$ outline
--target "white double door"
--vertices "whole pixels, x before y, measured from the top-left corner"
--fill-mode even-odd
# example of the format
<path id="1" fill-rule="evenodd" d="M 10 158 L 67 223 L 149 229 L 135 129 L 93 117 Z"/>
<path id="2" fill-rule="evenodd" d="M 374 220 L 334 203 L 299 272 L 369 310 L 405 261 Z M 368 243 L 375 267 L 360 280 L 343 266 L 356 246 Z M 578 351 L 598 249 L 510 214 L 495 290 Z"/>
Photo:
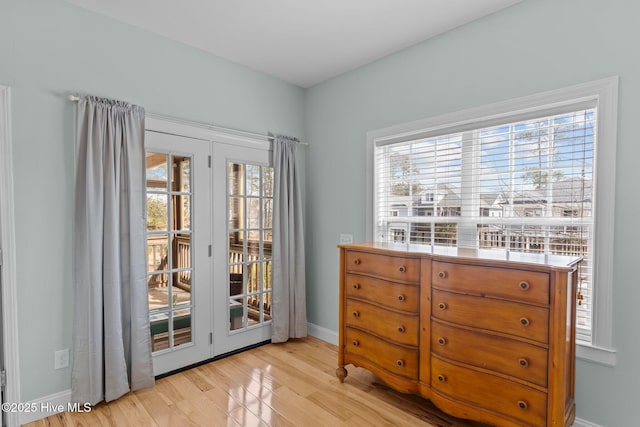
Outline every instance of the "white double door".
<path id="1" fill-rule="evenodd" d="M 271 245 L 272 239 L 271 224 L 273 200 L 273 172 L 269 164 L 268 144 L 245 141 L 223 136 L 210 139 L 172 134 L 149 129 L 146 133 L 147 276 L 154 369 L 156 375 L 179 369 L 230 352 L 268 340 L 271 336 Z"/>

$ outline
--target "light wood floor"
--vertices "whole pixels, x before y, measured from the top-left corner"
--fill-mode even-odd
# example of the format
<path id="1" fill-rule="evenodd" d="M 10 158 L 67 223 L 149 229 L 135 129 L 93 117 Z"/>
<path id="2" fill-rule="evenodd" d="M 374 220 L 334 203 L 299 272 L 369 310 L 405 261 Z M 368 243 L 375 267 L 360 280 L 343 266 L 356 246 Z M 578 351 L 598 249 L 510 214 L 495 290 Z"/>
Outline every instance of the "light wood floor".
<path id="1" fill-rule="evenodd" d="M 349 374 L 343 385 L 335 377 L 337 347 L 313 338 L 304 338 L 281 344 L 270 344 L 158 380 L 155 387 L 130 393 L 117 401 L 98 405 L 89 413 L 63 413 L 26 425 L 31 427 L 48 426 L 164 426 L 171 427 L 194 426 L 282 426 L 291 427 L 314 426 L 330 427 L 339 426 L 357 426 L 468 427 L 481 425 L 451 417 L 439 411 L 428 401 L 415 396 L 407 396 L 389 389 L 368 371 L 348 365 Z"/>

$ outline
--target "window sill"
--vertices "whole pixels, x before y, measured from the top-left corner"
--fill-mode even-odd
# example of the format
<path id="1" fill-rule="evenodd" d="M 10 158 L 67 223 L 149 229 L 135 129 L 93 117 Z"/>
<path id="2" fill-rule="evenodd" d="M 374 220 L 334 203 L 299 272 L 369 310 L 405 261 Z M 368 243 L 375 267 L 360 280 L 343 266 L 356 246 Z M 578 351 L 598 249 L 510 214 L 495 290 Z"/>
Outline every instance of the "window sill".
<path id="1" fill-rule="evenodd" d="M 609 367 L 614 367 L 617 362 L 617 357 L 616 350 L 594 346 L 586 342 L 578 341 L 576 343 L 576 357 L 579 359 L 603 365 Z"/>

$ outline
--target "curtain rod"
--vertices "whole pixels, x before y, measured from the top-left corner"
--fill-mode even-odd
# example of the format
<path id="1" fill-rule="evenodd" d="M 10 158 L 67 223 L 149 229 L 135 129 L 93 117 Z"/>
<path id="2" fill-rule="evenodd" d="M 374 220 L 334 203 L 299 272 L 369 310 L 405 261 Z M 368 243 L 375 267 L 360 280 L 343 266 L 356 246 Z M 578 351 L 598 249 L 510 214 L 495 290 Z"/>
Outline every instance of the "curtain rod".
<path id="1" fill-rule="evenodd" d="M 148 114 L 159 118 L 163 118 L 171 120 L 177 120 L 184 123 L 189 123 L 201 126 L 205 126 L 208 128 L 232 132 L 249 136 L 264 138 L 269 140 L 273 140 L 274 136 L 251 132 L 230 128 L 214 125 L 195 122 L 190 121 L 181 119 L 177 119 L 173 118 L 152 113 Z M 68 95 L 68 100 L 74 102 L 79 101 L 80 97 L 76 95 Z M 298 145 L 309 146 L 309 143 L 301 141 L 298 141 Z"/>

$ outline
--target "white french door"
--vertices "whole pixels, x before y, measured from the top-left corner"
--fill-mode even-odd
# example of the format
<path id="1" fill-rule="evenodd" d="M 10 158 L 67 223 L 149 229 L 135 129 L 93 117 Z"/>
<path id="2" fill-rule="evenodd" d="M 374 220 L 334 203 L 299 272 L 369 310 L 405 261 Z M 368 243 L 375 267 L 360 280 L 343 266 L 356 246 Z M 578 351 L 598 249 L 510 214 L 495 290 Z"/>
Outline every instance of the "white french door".
<path id="1" fill-rule="evenodd" d="M 210 143 L 202 140 L 148 131 L 145 135 L 146 157 L 147 245 L 147 278 L 154 371 L 156 375 L 164 373 L 211 358 L 212 347 L 210 338 L 212 318 L 211 311 L 212 295 L 211 264 L 209 254 L 211 239 L 210 205 L 211 183 L 209 163 Z"/>
<path id="2" fill-rule="evenodd" d="M 269 340 L 271 336 L 273 171 L 270 166 L 269 144 L 264 141 L 247 141 L 218 134 L 209 134 L 207 130 L 148 119 L 146 132 L 147 276 L 154 372 L 158 375 Z"/>
<path id="3" fill-rule="evenodd" d="M 272 267 L 273 168 L 269 165 L 270 157 L 267 147 L 254 147 L 216 142 L 213 146 L 213 169 L 214 173 L 213 188 L 213 229 L 214 243 L 213 247 L 214 277 L 214 354 L 219 355 L 268 340 L 271 336 Z"/>

